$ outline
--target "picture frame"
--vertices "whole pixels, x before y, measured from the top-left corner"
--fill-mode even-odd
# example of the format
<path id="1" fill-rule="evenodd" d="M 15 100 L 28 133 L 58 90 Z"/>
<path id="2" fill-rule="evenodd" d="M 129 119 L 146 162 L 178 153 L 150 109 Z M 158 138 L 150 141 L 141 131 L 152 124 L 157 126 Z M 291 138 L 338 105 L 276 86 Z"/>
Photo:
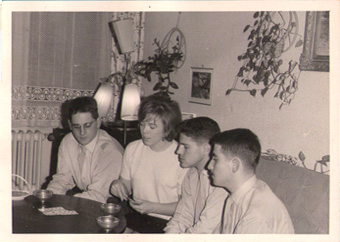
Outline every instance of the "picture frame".
<path id="1" fill-rule="evenodd" d="M 306 12 L 306 19 L 304 41 L 303 51 L 300 57 L 299 69 L 303 71 L 318 71 L 329 72 L 329 11 L 317 11 L 313 12 Z"/>
<path id="2" fill-rule="evenodd" d="M 197 114 L 196 113 L 186 112 L 181 112 L 182 116 L 182 120 L 191 119 L 192 118 L 196 118 L 197 116 Z"/>
<path id="3" fill-rule="evenodd" d="M 213 74 L 213 69 L 211 68 L 206 68 L 192 67 L 190 73 L 190 79 L 189 98 L 189 102 L 207 105 L 212 105 L 212 96 Z"/>

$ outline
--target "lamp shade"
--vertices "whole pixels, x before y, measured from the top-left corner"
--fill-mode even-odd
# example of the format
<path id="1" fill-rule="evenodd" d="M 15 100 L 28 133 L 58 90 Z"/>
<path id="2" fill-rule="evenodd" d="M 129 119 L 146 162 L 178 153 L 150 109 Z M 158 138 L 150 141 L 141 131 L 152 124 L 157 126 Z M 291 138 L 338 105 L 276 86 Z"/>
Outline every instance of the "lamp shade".
<path id="1" fill-rule="evenodd" d="M 113 102 L 113 87 L 106 83 L 100 83 L 96 90 L 94 95 L 94 99 L 97 101 L 98 111 L 100 117 L 106 117 Z"/>
<path id="2" fill-rule="evenodd" d="M 131 83 L 124 86 L 121 107 L 121 119 L 127 121 L 139 120 L 138 119 L 138 111 L 140 103 L 140 95 L 139 90 L 136 84 Z"/>
<path id="3" fill-rule="evenodd" d="M 109 22 L 109 26 L 112 34 L 118 45 L 118 47 L 120 54 L 132 52 L 134 51 L 133 30 L 133 23 L 132 19 L 126 19 L 124 20 L 118 20 Z"/>

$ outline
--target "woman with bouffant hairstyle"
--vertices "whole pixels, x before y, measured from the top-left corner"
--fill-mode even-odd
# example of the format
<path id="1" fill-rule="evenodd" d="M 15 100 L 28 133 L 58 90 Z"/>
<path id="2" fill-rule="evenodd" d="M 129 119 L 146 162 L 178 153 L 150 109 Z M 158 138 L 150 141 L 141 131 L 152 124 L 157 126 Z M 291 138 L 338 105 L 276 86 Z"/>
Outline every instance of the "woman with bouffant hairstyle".
<path id="1" fill-rule="evenodd" d="M 129 221 L 133 220 L 138 227 L 145 225 L 149 227 L 139 232 L 162 232 L 162 229 L 173 214 L 181 193 L 181 186 L 186 170 L 180 167 L 175 151 L 177 147 L 177 142 L 175 139 L 177 135 L 176 131 L 176 127 L 181 121 L 181 112 L 178 103 L 165 96 L 154 94 L 143 99 L 140 106 L 138 114 L 139 126 L 142 139 L 133 142 L 128 145 L 124 153 L 122 169 L 120 174 L 120 178 L 112 183 L 111 188 L 111 194 L 119 198 L 123 201 L 128 200 L 134 214 L 133 219 L 127 219 Z M 150 220 L 157 221 L 155 225 L 150 227 Z M 127 225 L 131 228 L 133 225 Z"/>

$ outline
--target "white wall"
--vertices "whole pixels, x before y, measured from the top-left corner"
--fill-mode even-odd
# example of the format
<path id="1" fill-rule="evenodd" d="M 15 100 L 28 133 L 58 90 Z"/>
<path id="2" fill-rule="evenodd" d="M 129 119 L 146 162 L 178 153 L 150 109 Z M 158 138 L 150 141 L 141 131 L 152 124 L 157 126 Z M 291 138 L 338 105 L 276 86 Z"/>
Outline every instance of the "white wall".
<path id="1" fill-rule="evenodd" d="M 320 159 L 324 155 L 329 154 L 329 72 L 302 72 L 299 81 L 299 89 L 295 98 L 289 106 L 285 106 L 279 111 L 280 100 L 273 97 L 275 92 L 268 92 L 264 98 L 259 95 L 254 98 L 247 93 L 234 92 L 229 96 L 225 96 L 225 91 L 231 87 L 240 65 L 236 57 L 244 52 L 248 44 L 247 40 L 248 34 L 244 34 L 243 30 L 246 25 L 253 22 L 253 12 L 217 12 L 213 13 L 199 12 L 181 12 L 178 26 L 185 36 L 187 47 L 186 61 L 182 68 L 176 71 L 171 77 L 180 87 L 172 97 L 179 102 L 183 111 L 195 113 L 199 116 L 208 116 L 216 120 L 223 130 L 240 127 L 250 128 L 259 136 L 264 150 L 271 148 L 280 153 L 291 155 L 297 157 L 299 152 L 303 151 L 306 156 L 306 163 L 309 168 L 313 168 L 315 161 Z M 162 40 L 172 27 L 176 26 L 179 13 L 171 12 L 146 12 L 144 58 L 153 54 L 155 47 L 152 43 L 155 38 Z M 190 79 L 190 67 L 203 67 L 214 68 L 213 85 L 213 104 L 209 106 L 188 102 Z M 293 48 L 281 56 L 285 63 L 290 59 L 298 61 L 303 47 Z M 152 82 L 143 81 L 143 87 L 146 95 L 151 94 L 156 78 L 155 76 Z M 300 34 L 304 35 L 305 12 L 299 12 Z"/>

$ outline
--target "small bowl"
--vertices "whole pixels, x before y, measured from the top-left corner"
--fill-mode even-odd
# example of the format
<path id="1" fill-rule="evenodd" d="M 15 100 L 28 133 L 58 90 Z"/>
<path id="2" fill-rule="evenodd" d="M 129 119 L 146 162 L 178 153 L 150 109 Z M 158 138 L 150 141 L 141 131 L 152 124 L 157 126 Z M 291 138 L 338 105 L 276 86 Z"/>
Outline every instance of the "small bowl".
<path id="1" fill-rule="evenodd" d="M 118 226 L 120 220 L 118 218 L 111 215 L 107 215 L 105 216 L 100 216 L 96 219 L 99 226 L 105 230 L 106 232 L 110 232 L 111 230 L 117 226 Z"/>
<path id="2" fill-rule="evenodd" d="M 42 189 L 40 190 L 35 190 L 33 193 L 34 196 L 42 203 L 46 202 L 48 200 L 53 196 L 53 192 L 49 190 Z"/>
<path id="3" fill-rule="evenodd" d="M 30 195 L 30 192 L 28 191 L 27 191 L 16 190 L 12 191 L 12 200 L 22 200 L 26 197 Z"/>
<path id="4" fill-rule="evenodd" d="M 115 215 L 121 210 L 121 206 L 117 204 L 113 203 L 102 203 L 100 207 L 102 212 L 106 215 Z"/>

